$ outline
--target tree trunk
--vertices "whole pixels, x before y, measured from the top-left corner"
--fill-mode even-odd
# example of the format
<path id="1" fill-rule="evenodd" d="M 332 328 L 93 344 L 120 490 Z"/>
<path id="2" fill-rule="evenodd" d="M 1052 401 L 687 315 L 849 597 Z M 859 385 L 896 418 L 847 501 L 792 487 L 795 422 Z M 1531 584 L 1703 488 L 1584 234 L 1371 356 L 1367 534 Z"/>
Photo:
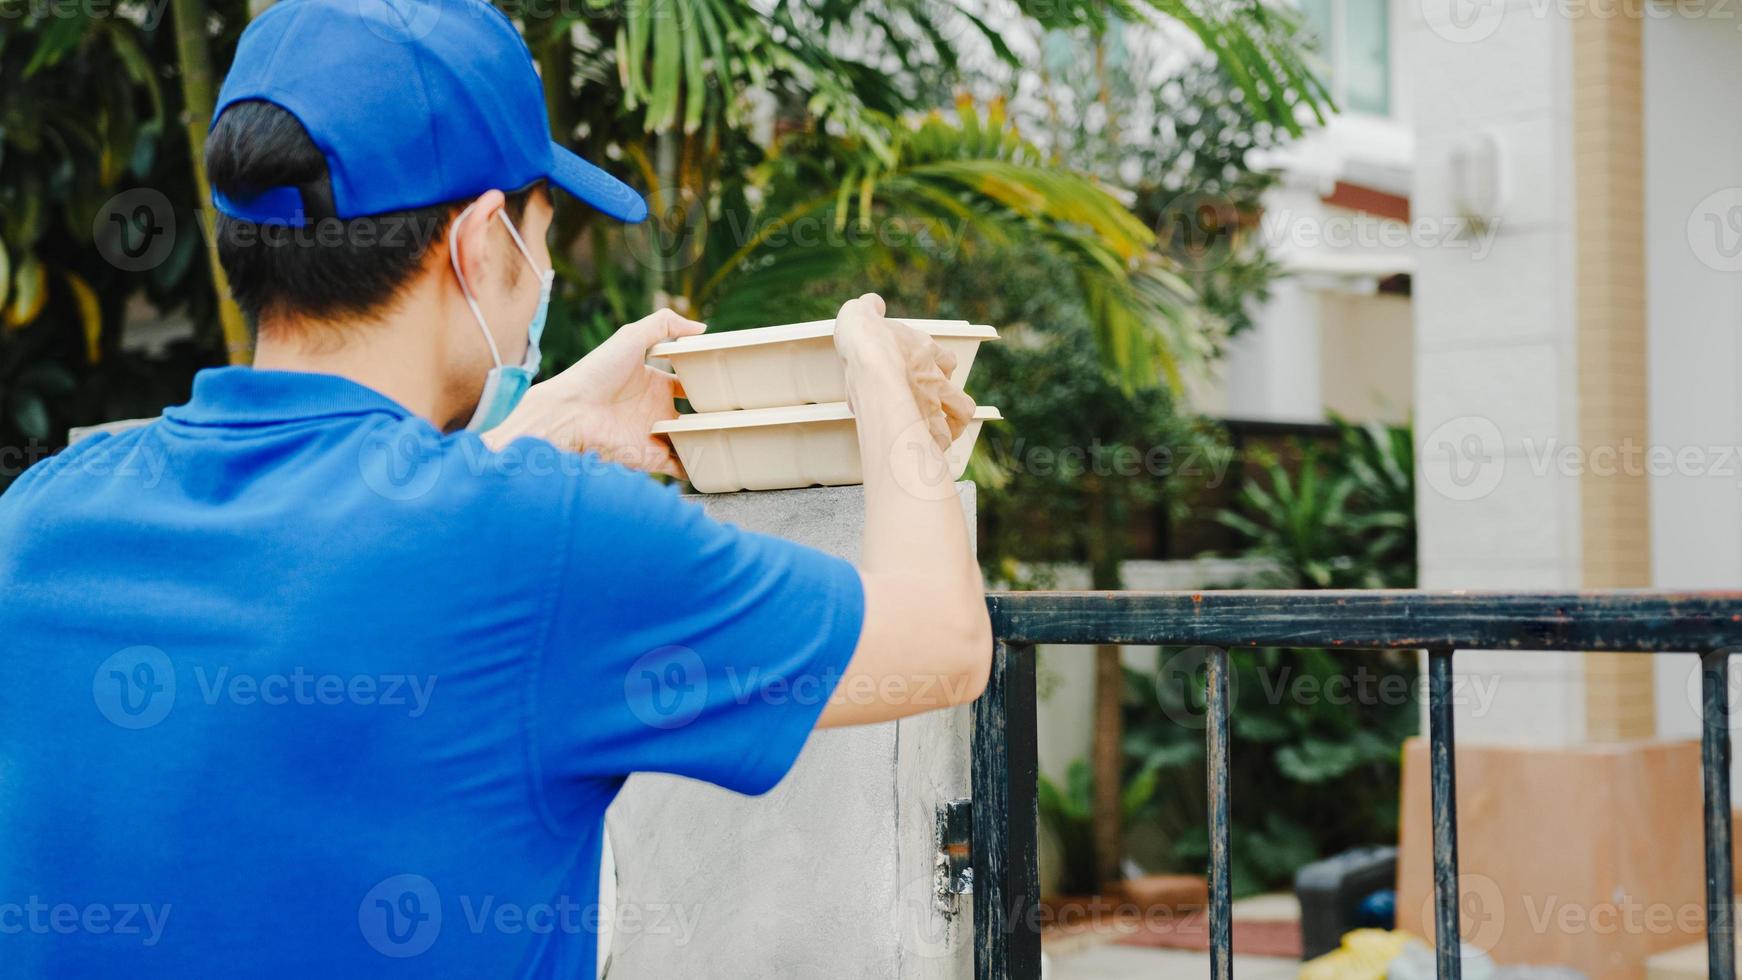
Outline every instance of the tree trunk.
<path id="1" fill-rule="evenodd" d="M 212 119 L 215 97 L 207 34 L 208 11 L 205 0 L 172 0 L 184 110 L 185 128 L 198 197 L 197 206 L 202 233 L 215 227 L 216 218 L 210 202 L 210 185 L 204 162 L 205 138 Z M 215 237 L 206 233 L 206 254 L 230 364 L 249 364 L 253 355 L 253 336 L 241 312 L 231 296 L 229 284 L 218 258 Z"/>
<path id="2" fill-rule="evenodd" d="M 679 157 L 681 149 L 677 122 L 656 133 L 655 163 L 658 186 L 653 197 L 657 210 L 649 219 L 655 222 L 670 220 L 679 206 L 681 190 L 678 186 Z M 654 262 L 649 279 L 650 287 L 649 304 L 650 310 L 673 305 L 677 294 L 675 273 L 668 262 Z"/>
<path id="3" fill-rule="evenodd" d="M 1091 756 L 1093 796 L 1091 817 L 1093 848 L 1097 878 L 1103 891 L 1121 879 L 1122 841 L 1122 714 L 1123 675 L 1118 645 L 1098 645 L 1095 654 L 1094 731 Z M 1106 496 L 1098 478 L 1089 481 L 1088 552 L 1092 589 L 1113 590 L 1120 588 L 1118 566 L 1106 504 Z"/>

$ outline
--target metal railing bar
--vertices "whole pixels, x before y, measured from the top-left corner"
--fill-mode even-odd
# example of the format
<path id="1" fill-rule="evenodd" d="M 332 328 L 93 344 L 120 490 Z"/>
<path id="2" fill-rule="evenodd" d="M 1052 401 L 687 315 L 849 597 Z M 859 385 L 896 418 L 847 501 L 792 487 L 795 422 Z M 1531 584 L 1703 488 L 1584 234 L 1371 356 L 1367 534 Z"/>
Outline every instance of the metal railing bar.
<path id="1" fill-rule="evenodd" d="M 1230 732 L 1229 669 L 1228 651 L 1216 647 L 1207 659 L 1206 709 L 1206 761 L 1209 811 L 1210 867 L 1208 921 L 1210 944 L 1211 980 L 1231 980 L 1232 963 L 1231 918 Z"/>
<path id="2" fill-rule="evenodd" d="M 1702 654 L 1702 756 L 1707 924 L 1708 974 L 1709 980 L 1734 980 L 1735 970 L 1730 786 L 1731 756 L 1728 698 L 1728 650 L 1714 650 Z"/>
<path id="3" fill-rule="evenodd" d="M 1038 763 L 1035 662 L 1033 645 L 997 639 L 987 690 L 974 704 L 971 756 L 974 950 L 976 980 L 1039 980 L 1041 975 L 1039 913 L 1038 832 Z"/>
<path id="4" fill-rule="evenodd" d="M 988 594 L 995 635 L 1030 643 L 1065 644 L 1114 643 L 1122 644 L 1241 647 L 1311 647 L 1365 649 L 1452 649 L 1647 652 L 1681 652 L 1742 645 L 1742 592 L 1659 592 L 1631 591 L 1520 593 L 1405 591 L 1284 591 L 1238 590 L 1189 592 L 1009 592 Z"/>
<path id="5" fill-rule="evenodd" d="M 1461 943 L 1458 870 L 1453 705 L 1453 650 L 1441 648 L 1429 650 L 1429 706 L 1433 868 L 1435 893 L 1435 943 L 1438 980 L 1459 980 Z"/>

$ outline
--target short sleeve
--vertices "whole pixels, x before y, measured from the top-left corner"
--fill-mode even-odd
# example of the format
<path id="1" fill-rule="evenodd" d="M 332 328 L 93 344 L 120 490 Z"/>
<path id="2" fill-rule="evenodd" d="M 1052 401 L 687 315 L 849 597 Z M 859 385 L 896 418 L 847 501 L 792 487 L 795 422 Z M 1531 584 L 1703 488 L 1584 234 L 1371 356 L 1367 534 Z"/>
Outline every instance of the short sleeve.
<path id="1" fill-rule="evenodd" d="M 565 568 L 559 572 L 549 634 L 533 683 L 537 751 L 547 785 L 650 771 L 693 777 L 748 795 L 767 792 L 790 770 L 857 647 L 864 611 L 863 587 L 855 567 L 823 552 L 714 521 L 700 507 L 642 474 L 596 462 L 566 488 L 566 539 L 550 543 L 565 551 Z"/>

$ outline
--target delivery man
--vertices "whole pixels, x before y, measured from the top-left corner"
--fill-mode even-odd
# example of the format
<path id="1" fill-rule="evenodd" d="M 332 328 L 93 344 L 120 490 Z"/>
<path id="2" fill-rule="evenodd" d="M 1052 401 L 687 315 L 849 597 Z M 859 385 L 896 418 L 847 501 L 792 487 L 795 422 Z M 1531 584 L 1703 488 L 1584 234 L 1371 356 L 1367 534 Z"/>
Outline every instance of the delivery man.
<path id="1" fill-rule="evenodd" d="M 862 566 L 715 522 L 644 473 L 677 466 L 648 428 L 673 414 L 674 380 L 643 363 L 650 345 L 704 328 L 667 311 L 629 325 L 567 372 L 530 388 L 551 286 L 551 194 L 565 192 L 612 219 L 641 221 L 646 208 L 634 192 L 552 141 L 535 64 L 513 25 L 483 0 L 280 0 L 247 28 L 222 92 L 207 151 L 221 261 L 259 336 L 255 366 L 201 371 L 188 401 L 142 429 L 83 441 L 27 472 L 0 500 L 0 967 L 6 977 L 592 977 L 603 813 L 629 773 L 658 770 L 758 795 L 782 780 L 813 728 L 878 722 L 973 700 L 986 684 L 991 646 L 980 578 L 941 451 L 974 407 L 947 383 L 950 360 L 924 335 L 888 320 L 874 295 L 845 303 L 835 329 L 865 461 L 866 527 Z"/>

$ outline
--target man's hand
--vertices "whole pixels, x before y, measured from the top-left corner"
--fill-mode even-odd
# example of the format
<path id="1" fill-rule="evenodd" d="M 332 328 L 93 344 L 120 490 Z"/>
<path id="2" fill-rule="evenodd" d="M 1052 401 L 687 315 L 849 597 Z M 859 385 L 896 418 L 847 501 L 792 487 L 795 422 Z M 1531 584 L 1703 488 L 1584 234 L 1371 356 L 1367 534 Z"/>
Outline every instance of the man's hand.
<path id="1" fill-rule="evenodd" d="M 846 366 L 849 404 L 856 416 L 866 410 L 887 410 L 887 404 L 868 396 L 870 388 L 893 384 L 904 384 L 939 451 L 944 453 L 970 422 L 976 407 L 972 399 L 951 384 L 950 378 L 956 367 L 956 357 L 938 345 L 928 334 L 885 317 L 885 304 L 877 294 L 867 293 L 844 304 L 838 313 L 834 337 L 836 348 Z"/>
<path id="2" fill-rule="evenodd" d="M 483 438 L 494 448 L 500 448 L 523 434 L 543 438 L 563 450 L 593 452 L 606 459 L 643 471 L 683 477 L 682 467 L 667 440 L 651 433 L 653 423 L 677 416 L 674 400 L 684 394 L 675 376 L 645 364 L 648 349 L 661 342 L 702 333 L 706 325 L 665 309 L 624 327 L 573 366 L 550 379 L 532 386 L 519 407 Z"/>

